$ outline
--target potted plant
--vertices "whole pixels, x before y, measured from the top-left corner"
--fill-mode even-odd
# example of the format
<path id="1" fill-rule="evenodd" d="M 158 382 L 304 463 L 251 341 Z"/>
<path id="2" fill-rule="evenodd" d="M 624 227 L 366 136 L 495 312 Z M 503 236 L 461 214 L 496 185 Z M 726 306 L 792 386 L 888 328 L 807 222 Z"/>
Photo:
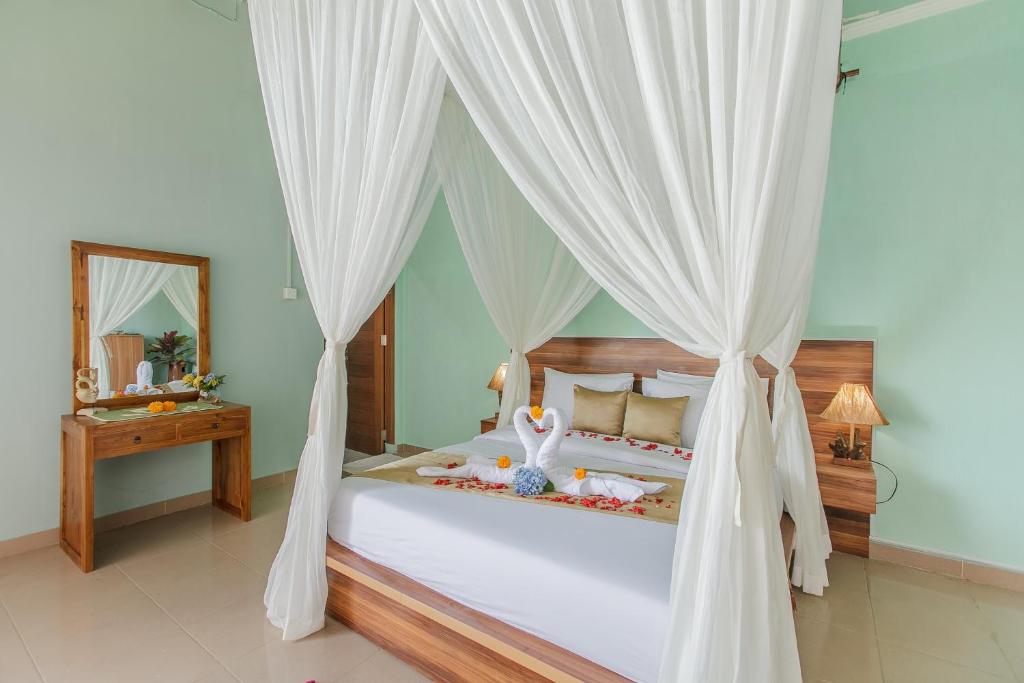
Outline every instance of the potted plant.
<path id="1" fill-rule="evenodd" d="M 148 348 L 149 361 L 167 365 L 167 382 L 181 379 L 186 371 L 186 365 L 193 359 L 194 349 L 191 345 L 192 339 L 187 335 L 179 335 L 175 329 L 164 333 L 162 337 L 155 338 Z"/>

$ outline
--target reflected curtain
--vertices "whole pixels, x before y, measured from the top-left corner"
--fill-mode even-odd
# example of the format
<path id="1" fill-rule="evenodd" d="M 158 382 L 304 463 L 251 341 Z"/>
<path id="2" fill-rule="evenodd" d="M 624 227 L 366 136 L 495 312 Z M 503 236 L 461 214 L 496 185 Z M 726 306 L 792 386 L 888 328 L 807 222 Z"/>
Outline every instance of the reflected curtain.
<path id="1" fill-rule="evenodd" d="M 445 79 L 410 0 L 339 1 L 329 0 L 250 0 L 249 7 L 254 45 L 270 133 L 295 246 L 312 307 L 326 342 L 317 370 L 311 406 L 308 437 L 301 456 L 285 536 L 271 570 L 265 596 L 268 618 L 292 641 L 323 628 L 327 589 L 324 563 L 328 512 L 341 476 L 347 416 L 346 346 L 392 285 L 418 237 L 437 190 L 436 180 L 423 182 Z"/>
<path id="2" fill-rule="evenodd" d="M 90 255 L 88 263 L 89 293 L 90 365 L 97 368 L 99 397 L 108 397 L 111 392 L 109 358 L 102 337 L 114 331 L 160 292 L 174 272 L 176 265 L 158 262 Z"/>
<path id="3" fill-rule="evenodd" d="M 198 268 L 194 266 L 179 266 L 175 267 L 174 271 L 163 287 L 163 292 L 174 307 L 186 322 L 198 333 L 198 301 L 199 297 Z"/>
<path id="4" fill-rule="evenodd" d="M 574 318 L 597 291 L 597 286 L 529 204 L 501 166 L 479 133 L 464 107 L 449 93 L 444 100 L 435 138 L 434 157 L 453 222 L 471 273 L 487 309 L 499 332 L 511 350 L 497 425 L 509 425 L 514 408 L 528 403 L 530 396 L 530 368 L 525 354 L 544 343 Z"/>
<path id="5" fill-rule="evenodd" d="M 518 0 L 417 0 L 425 26 L 451 81 L 492 150 L 531 204 L 598 284 L 658 334 L 692 352 L 720 360 L 697 439 L 678 529 L 661 679 L 667 681 L 800 681 L 800 670 L 773 489 L 773 449 L 768 409 L 751 360 L 781 333 L 810 284 L 818 225 L 804 205 L 820 204 L 825 177 L 841 13 L 840 0 L 646 2 Z"/>

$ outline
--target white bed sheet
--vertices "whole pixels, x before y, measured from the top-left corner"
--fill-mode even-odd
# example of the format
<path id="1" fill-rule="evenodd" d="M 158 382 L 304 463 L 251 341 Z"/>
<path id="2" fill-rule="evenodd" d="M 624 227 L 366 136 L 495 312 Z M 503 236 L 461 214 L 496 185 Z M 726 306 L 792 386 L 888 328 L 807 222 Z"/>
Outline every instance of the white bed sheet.
<path id="1" fill-rule="evenodd" d="M 666 624 L 672 559 L 676 530 L 674 525 L 583 510 L 503 500 L 492 497 L 406 485 L 353 476 L 343 480 L 329 519 L 329 536 L 367 558 L 399 572 L 459 602 L 565 648 L 638 682 L 656 680 Z M 684 478 L 690 462 L 679 457 L 584 437 L 568 437 L 559 452 L 566 463 L 595 470 L 627 472 Z M 506 428 L 445 449 L 441 452 L 492 457 L 504 454 L 522 461 L 522 450 L 514 433 Z"/>

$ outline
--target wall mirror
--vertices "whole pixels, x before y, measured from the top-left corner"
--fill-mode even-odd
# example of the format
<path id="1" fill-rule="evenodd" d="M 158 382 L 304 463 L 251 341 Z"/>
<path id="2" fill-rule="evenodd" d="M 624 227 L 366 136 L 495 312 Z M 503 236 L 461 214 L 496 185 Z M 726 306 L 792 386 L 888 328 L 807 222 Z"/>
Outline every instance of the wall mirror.
<path id="1" fill-rule="evenodd" d="M 141 404 L 156 400 L 194 400 L 199 394 L 181 379 L 186 373 L 208 373 L 210 363 L 209 259 L 204 257 L 74 241 L 71 245 L 73 304 L 72 402 L 74 411 L 89 405 L 111 407 Z M 83 402 L 81 388 L 90 386 L 90 382 L 79 383 L 83 377 L 95 384 L 96 400 Z"/>

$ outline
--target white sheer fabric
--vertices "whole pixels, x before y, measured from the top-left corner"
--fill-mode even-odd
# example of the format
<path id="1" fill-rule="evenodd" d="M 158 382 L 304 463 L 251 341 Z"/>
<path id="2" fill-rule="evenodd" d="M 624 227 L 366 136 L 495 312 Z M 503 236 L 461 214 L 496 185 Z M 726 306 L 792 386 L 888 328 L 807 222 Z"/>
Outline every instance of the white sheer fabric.
<path id="1" fill-rule="evenodd" d="M 90 365 L 97 368 L 97 383 L 100 397 L 108 397 L 111 391 L 109 361 L 102 337 L 112 332 L 141 308 L 158 293 L 173 274 L 176 265 L 157 262 L 90 255 L 88 266 L 89 292 Z"/>
<path id="2" fill-rule="evenodd" d="M 816 471 L 814 451 L 801 394 L 791 365 L 800 345 L 810 301 L 809 289 L 780 336 L 760 354 L 779 370 L 774 387 L 772 428 L 776 457 L 776 466 L 785 504 L 795 523 L 795 550 L 791 578 L 792 584 L 813 595 L 821 595 L 828 582 L 825 562 L 832 550 L 827 522 L 821 500 Z"/>
<path id="3" fill-rule="evenodd" d="M 794 220 L 806 203 L 820 204 L 828 146 L 841 10 L 840 0 L 646 2 L 517 0 L 417 0 L 426 29 L 452 82 L 494 153 L 538 212 L 600 286 L 657 333 L 697 354 L 721 359 L 697 441 L 678 532 L 671 600 L 672 617 L 660 675 L 666 681 L 799 681 L 800 672 L 772 484 L 773 452 L 767 407 L 750 360 L 779 335 L 810 283 L 818 222 Z"/>
<path id="4" fill-rule="evenodd" d="M 198 275 L 198 268 L 194 266 L 186 266 L 180 265 L 175 267 L 174 271 L 163 287 L 164 294 L 182 317 L 192 328 L 198 332 L 198 298 L 199 294 Z"/>
<path id="5" fill-rule="evenodd" d="M 324 563 L 328 512 L 341 475 L 347 415 L 345 347 L 394 282 L 419 235 L 437 189 L 436 181 L 422 184 L 445 80 L 410 0 L 376 0 L 372 2 L 338 2 L 331 0 L 251 0 L 249 5 L 255 51 L 271 135 L 293 238 L 313 309 L 326 341 L 311 402 L 309 435 L 301 458 L 284 540 L 272 567 L 265 597 L 269 620 L 283 630 L 285 640 L 298 639 L 323 627 L 327 588 Z"/>
<path id="6" fill-rule="evenodd" d="M 532 208 L 501 166 L 479 133 L 464 107 L 451 96 L 445 96 L 435 140 L 434 157 L 458 237 L 473 277 L 492 320 L 511 350 L 497 426 L 509 425 L 514 409 L 530 402 L 530 369 L 525 354 L 544 343 L 575 317 L 597 291 L 597 286 Z"/>

